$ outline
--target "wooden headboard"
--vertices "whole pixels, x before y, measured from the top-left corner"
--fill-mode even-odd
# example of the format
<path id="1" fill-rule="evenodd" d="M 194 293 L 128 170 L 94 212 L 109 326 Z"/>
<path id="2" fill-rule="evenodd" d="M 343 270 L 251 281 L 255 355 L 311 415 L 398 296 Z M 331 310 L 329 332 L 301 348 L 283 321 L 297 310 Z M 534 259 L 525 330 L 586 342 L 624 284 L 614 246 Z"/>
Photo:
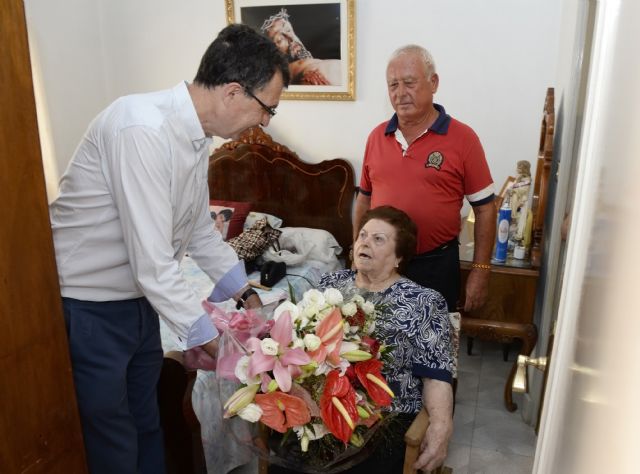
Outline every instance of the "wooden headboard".
<path id="1" fill-rule="evenodd" d="M 332 159 L 313 164 L 302 161 L 297 154 L 275 141 L 260 126 L 245 131 L 238 140 L 225 143 L 210 156 L 208 176 L 210 199 L 250 202 L 252 211 L 268 213 L 283 219 L 283 226 L 320 228 L 329 231 L 341 245 L 345 254 L 352 242 L 351 212 L 355 193 L 354 170 L 348 161 L 341 159 Z"/>

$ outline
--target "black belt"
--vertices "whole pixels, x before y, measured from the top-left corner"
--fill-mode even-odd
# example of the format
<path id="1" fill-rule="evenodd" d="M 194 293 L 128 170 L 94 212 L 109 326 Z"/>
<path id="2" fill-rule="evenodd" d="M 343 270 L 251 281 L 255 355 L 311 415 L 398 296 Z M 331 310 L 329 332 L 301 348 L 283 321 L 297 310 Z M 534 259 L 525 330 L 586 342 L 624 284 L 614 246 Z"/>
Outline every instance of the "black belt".
<path id="1" fill-rule="evenodd" d="M 459 244 L 458 238 L 455 238 L 433 249 L 423 253 L 416 255 L 416 257 L 419 257 L 428 256 L 440 251 L 445 250 L 451 246 L 454 245 L 457 247 Z"/>

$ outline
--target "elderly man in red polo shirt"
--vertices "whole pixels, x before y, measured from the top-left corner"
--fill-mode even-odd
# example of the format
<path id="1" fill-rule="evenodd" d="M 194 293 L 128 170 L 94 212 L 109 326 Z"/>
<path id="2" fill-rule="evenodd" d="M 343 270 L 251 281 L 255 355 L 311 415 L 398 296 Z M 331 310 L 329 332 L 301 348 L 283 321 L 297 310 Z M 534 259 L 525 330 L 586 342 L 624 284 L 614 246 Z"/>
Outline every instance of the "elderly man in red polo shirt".
<path id="1" fill-rule="evenodd" d="M 368 137 L 354 214 L 354 224 L 358 223 L 367 209 L 383 205 L 390 205 L 404 210 L 418 225 L 418 252 L 407 270 L 407 276 L 422 285 L 436 290 L 443 294 L 451 311 L 455 311 L 460 291 L 459 259 L 457 238 L 460 230 L 460 212 L 464 197 L 470 202 L 476 216 L 474 257 L 466 288 L 465 311 L 481 307 L 487 296 L 491 253 L 494 240 L 496 215 L 493 182 L 480 140 L 471 128 L 448 115 L 443 106 L 432 103 L 439 84 L 433 58 L 427 50 L 417 45 L 407 45 L 396 50 L 389 61 L 386 74 L 389 98 L 395 112 L 391 119 L 377 126 Z"/>

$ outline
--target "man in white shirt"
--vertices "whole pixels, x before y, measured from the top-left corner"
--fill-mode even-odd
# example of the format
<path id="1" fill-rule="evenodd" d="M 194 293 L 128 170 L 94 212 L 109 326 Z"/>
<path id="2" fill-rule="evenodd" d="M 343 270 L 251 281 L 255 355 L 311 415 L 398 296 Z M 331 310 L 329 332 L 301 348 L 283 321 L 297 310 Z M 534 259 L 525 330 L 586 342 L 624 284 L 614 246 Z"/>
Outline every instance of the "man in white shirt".
<path id="1" fill-rule="evenodd" d="M 166 91 L 120 97 L 93 120 L 60 182 L 60 196 L 51 204 L 50 212 L 73 371 L 90 473 L 164 473 L 163 443 L 155 391 L 163 360 L 158 315 L 182 338 L 186 349 L 201 347 L 214 358 L 217 353 L 217 333 L 197 296 L 182 277 L 178 264 L 187 251 L 216 284 L 211 301 L 233 298 L 248 308 L 262 305 L 257 295 L 248 285 L 243 263 L 215 229 L 208 208 L 207 168 L 211 137 L 236 138 L 249 127 L 268 124 L 289 81 L 288 63 L 272 42 L 244 25 L 231 25 L 222 30 L 205 53 L 193 83 L 181 83 Z"/>

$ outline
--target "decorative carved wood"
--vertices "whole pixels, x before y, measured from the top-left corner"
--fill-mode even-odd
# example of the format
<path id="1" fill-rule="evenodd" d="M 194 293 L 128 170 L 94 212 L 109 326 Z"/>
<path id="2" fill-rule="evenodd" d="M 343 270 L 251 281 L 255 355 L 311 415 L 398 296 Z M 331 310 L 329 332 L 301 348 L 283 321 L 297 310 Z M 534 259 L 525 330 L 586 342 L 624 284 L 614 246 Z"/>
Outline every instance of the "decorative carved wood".
<path id="1" fill-rule="evenodd" d="M 534 217 L 532 233 L 533 233 L 532 239 L 531 260 L 533 268 L 540 267 L 543 241 L 543 232 L 545 216 L 547 206 L 548 190 L 552 161 L 553 151 L 553 143 L 555 127 L 554 96 L 554 88 L 548 88 L 544 105 L 535 180 L 532 200 L 533 200 Z"/>
<path id="2" fill-rule="evenodd" d="M 333 235 L 345 251 L 352 243 L 351 211 L 355 194 L 355 180 L 352 166 L 347 160 L 333 159 L 314 164 L 302 161 L 295 153 L 275 141 L 258 126 L 244 133 L 238 141 L 226 143 L 214 152 L 210 158 L 208 184 L 211 199 L 246 202 L 251 202 L 253 211 L 272 214 L 283 219 L 283 225 L 289 227 L 305 227 L 325 229 Z"/>
<path id="3" fill-rule="evenodd" d="M 289 154 L 299 159 L 298 155 L 282 144 L 275 142 L 271 136 L 265 132 L 263 128 L 258 126 L 259 127 L 253 127 L 243 132 L 237 140 L 224 143 L 218 150 L 223 150 L 233 151 L 241 145 L 243 144 L 252 145 L 262 145 L 278 153 Z"/>

